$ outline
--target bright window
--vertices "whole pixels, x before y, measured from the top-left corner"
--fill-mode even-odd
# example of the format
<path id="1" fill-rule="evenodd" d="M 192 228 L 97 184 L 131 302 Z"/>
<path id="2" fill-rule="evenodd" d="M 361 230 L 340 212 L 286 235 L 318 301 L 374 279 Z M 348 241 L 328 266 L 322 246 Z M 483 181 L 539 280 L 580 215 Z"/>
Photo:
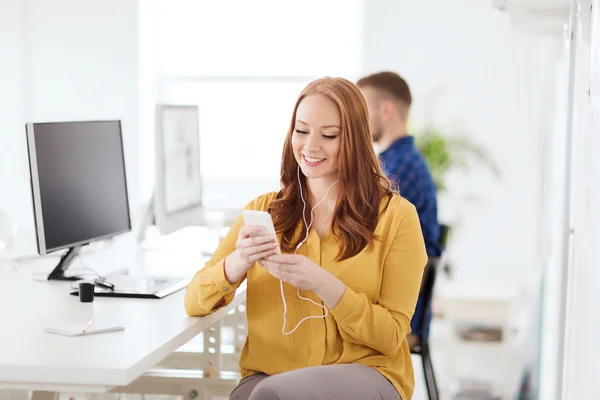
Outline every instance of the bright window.
<path id="1" fill-rule="evenodd" d="M 363 0 L 305 0 L 301 1 L 257 0 L 208 1 L 204 0 L 155 0 L 150 31 L 146 31 L 146 44 L 152 44 L 152 70 L 155 86 L 149 91 L 155 99 L 149 105 L 149 95 L 143 96 L 142 127 L 149 140 L 141 140 L 143 158 L 153 154 L 153 141 L 149 138 L 153 133 L 154 103 L 198 104 L 200 113 L 201 175 L 208 180 L 252 179 L 275 180 L 279 177 L 282 146 L 290 121 L 294 103 L 303 87 L 313 79 L 323 76 L 343 76 L 354 81 L 360 70 L 362 39 Z M 149 176 L 142 176 L 142 189 L 148 191 L 154 171 L 147 162 L 142 170 Z"/>
<path id="2" fill-rule="evenodd" d="M 178 81 L 167 81 L 159 92 L 160 98 L 166 103 L 196 104 L 199 106 L 200 120 L 201 174 L 208 178 L 278 178 L 282 147 L 291 119 L 292 110 L 299 93 L 305 85 L 304 81 L 263 82 L 241 81 L 209 81 L 182 80 Z"/>

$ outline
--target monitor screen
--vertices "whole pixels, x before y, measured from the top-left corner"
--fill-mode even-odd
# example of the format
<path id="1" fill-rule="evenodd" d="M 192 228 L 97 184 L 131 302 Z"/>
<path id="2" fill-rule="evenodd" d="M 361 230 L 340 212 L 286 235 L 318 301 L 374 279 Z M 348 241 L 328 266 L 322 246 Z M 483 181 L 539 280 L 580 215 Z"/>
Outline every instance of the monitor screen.
<path id="1" fill-rule="evenodd" d="M 89 243 L 94 240 L 108 238 L 131 230 L 131 225 L 121 127 L 120 121 L 88 121 L 84 122 L 28 123 L 26 127 L 30 163 L 32 192 L 39 253 L 43 254 L 60 249 Z"/>

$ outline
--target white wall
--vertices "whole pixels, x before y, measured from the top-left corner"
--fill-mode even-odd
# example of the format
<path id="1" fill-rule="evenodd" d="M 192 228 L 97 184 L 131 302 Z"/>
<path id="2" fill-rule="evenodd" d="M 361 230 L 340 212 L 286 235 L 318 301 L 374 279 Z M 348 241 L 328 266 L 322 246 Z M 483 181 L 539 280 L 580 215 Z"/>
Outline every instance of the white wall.
<path id="1" fill-rule="evenodd" d="M 600 270 L 598 266 L 598 238 L 600 238 L 600 56 L 600 41 L 598 36 L 600 25 L 595 25 L 595 41 L 587 43 L 578 38 L 576 64 L 577 75 L 574 94 L 574 119 L 571 205 L 572 227 L 567 304 L 567 336 L 565 345 L 564 384 L 563 398 L 584 399 L 600 399 L 600 388 L 598 381 L 597 363 L 600 358 L 600 346 L 597 341 L 600 334 L 600 314 L 597 309 L 600 304 Z M 595 61 L 592 65 L 592 49 L 589 44 L 594 45 Z M 591 74 L 595 77 L 589 94 Z M 594 104 L 591 100 L 590 93 L 596 98 Z M 600 4 L 595 1 L 594 8 Z M 596 22 L 600 23 L 598 16 Z"/>
<path id="2" fill-rule="evenodd" d="M 541 313 L 542 318 L 540 329 L 541 340 L 538 367 L 540 382 L 538 393 L 540 399 L 551 400 L 561 398 L 557 393 L 557 383 L 560 379 L 559 340 L 562 322 L 560 318 L 562 275 L 564 255 L 563 242 L 565 199 L 566 148 L 568 95 L 568 55 L 566 47 L 566 40 L 559 39 L 554 42 L 554 60 L 549 62 L 546 70 L 553 75 L 547 85 L 548 108 L 544 116 L 545 121 L 555 121 L 554 129 L 550 129 L 545 138 L 545 158 L 542 165 L 544 171 L 542 203 L 540 207 L 542 213 L 539 225 L 540 239 L 540 251 L 544 267 L 544 284 Z"/>
<path id="3" fill-rule="evenodd" d="M 101 119 L 122 119 L 128 174 L 132 203 L 137 202 L 137 159 L 138 43 L 138 3 L 134 0 L 77 1 L 73 0 L 0 0 L 0 42 L 2 89 L 0 96 L 0 194 L 0 210 L 11 215 L 24 229 L 30 229 L 33 224 L 29 187 L 24 125 L 30 121 Z"/>
<path id="4" fill-rule="evenodd" d="M 494 11 L 490 2 L 471 0 L 414 2 L 389 0 L 366 1 L 366 31 L 364 72 L 369 73 L 384 69 L 391 69 L 403 75 L 411 86 L 414 97 L 413 118 L 417 124 L 422 121 L 428 95 L 441 86 L 445 91 L 432 114 L 441 126 L 449 128 L 449 133 L 462 126 L 476 141 L 485 146 L 502 169 L 502 181 L 496 182 L 486 173 L 477 172 L 467 177 L 453 176 L 450 181 L 453 196 L 440 199 L 440 217 L 449 223 L 458 218 L 452 249 L 452 257 L 458 279 L 472 279 L 482 282 L 513 281 L 515 276 L 522 277 L 534 268 L 537 247 L 536 228 L 538 221 L 540 162 L 539 99 L 536 91 L 544 78 L 539 72 L 545 56 L 537 38 L 512 31 L 507 14 Z M 467 203 L 462 198 L 474 193 L 479 199 Z"/>
<path id="5" fill-rule="evenodd" d="M 0 0 L 0 53 L 2 57 L 0 64 L 0 123 L 0 194 L 0 212 L 12 213 L 16 210 L 18 202 L 15 198 L 22 195 L 22 188 L 25 175 L 22 159 L 24 148 L 24 119 L 23 115 L 25 82 L 23 78 L 22 64 L 24 48 L 24 33 L 25 27 L 22 23 L 23 5 L 19 0 Z"/>

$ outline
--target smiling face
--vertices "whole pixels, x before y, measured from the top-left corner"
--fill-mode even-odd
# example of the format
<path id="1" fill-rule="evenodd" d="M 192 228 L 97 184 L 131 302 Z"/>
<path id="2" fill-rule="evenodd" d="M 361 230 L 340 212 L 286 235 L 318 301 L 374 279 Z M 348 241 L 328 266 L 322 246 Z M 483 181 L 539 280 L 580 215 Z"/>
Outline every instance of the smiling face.
<path id="1" fill-rule="evenodd" d="M 304 175 L 309 179 L 321 179 L 332 182 L 337 179 L 338 171 L 338 159 L 341 141 L 341 119 L 340 112 L 335 102 L 322 94 L 313 94 L 302 99 L 297 108 L 292 137 L 292 145 L 294 156 Z"/>

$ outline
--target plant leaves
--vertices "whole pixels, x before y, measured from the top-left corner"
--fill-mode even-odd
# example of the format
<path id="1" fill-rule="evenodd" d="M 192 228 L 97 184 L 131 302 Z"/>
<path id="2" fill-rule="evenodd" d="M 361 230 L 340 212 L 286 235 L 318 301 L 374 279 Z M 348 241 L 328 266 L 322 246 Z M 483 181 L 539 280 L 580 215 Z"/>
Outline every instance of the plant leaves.
<path id="1" fill-rule="evenodd" d="M 432 175 L 435 184 L 438 191 L 442 192 L 446 190 L 444 180 L 448 172 L 455 169 L 467 172 L 472 169 L 481 166 L 489 170 L 496 178 L 500 178 L 500 170 L 491 157 L 484 148 L 478 145 L 466 136 L 448 136 L 443 134 L 441 130 L 432 126 L 431 125 L 415 135 L 415 144 L 426 160 Z"/>

